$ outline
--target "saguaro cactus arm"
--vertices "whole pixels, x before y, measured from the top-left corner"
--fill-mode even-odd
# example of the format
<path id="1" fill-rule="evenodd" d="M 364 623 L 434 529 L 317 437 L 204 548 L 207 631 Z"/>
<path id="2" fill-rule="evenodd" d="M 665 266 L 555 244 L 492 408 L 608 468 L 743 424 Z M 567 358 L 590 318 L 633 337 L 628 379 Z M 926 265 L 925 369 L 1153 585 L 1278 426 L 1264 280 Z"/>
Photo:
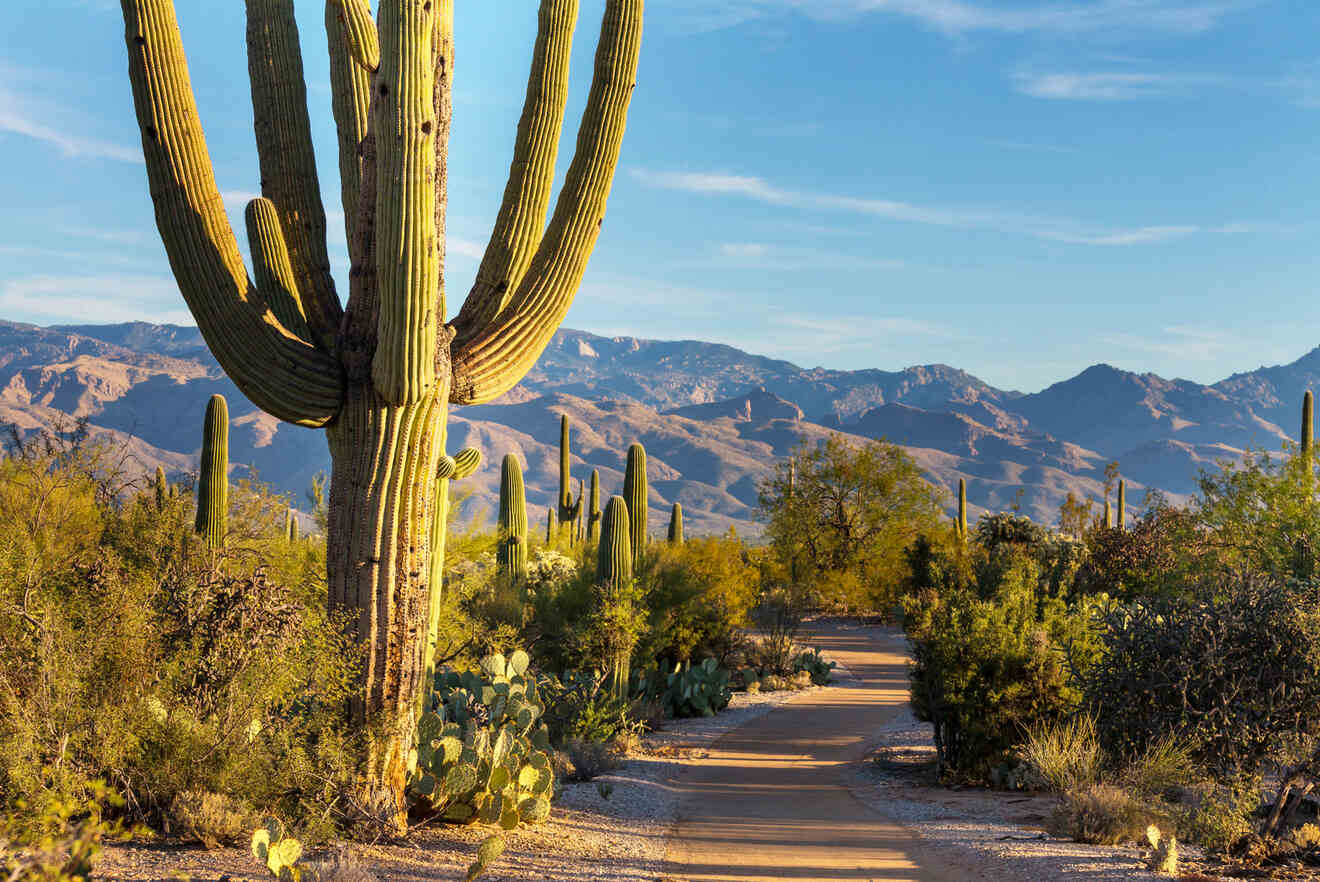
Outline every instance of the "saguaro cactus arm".
<path id="1" fill-rule="evenodd" d="M 359 208 L 362 184 L 362 146 L 367 134 L 370 97 L 370 78 L 379 65 L 379 47 L 375 24 L 366 0 L 326 0 L 326 27 L 330 64 L 332 107 L 337 129 L 342 206 L 345 220 L 345 230 L 351 262 L 360 264 L 363 242 L 359 230 Z"/>
<path id="2" fill-rule="evenodd" d="M 301 52 L 293 0 L 246 0 L 249 77 L 263 196 L 275 203 L 312 339 L 324 350 L 334 352 L 342 310 L 331 273 L 326 241 L 326 222 L 311 136 Z"/>
<path id="3" fill-rule="evenodd" d="M 323 425 L 336 414 L 343 396 L 341 373 L 331 354 L 286 329 L 266 307 L 247 274 L 214 179 L 171 0 L 122 0 L 128 48 L 129 71 L 158 227 L 177 283 L 211 350 L 231 378 L 254 403 L 281 419 L 305 425 Z"/>
<path id="4" fill-rule="evenodd" d="M 509 302 L 541 240 L 553 185 L 556 159 L 568 93 L 571 49 L 578 10 L 578 0 L 552 0 L 541 4 L 538 32 L 525 101 L 517 133 L 513 159 L 500 211 L 470 293 L 454 323 L 462 337 L 475 332 L 493 320 Z"/>
<path id="5" fill-rule="evenodd" d="M 248 239 L 254 267 L 255 281 L 267 305 L 284 326 L 300 336 L 310 335 L 300 300 L 297 283 L 277 212 L 273 203 L 266 198 L 257 198 L 248 203 L 245 214 Z"/>
<path id="6" fill-rule="evenodd" d="M 635 83 L 641 39 L 643 0 L 608 0 L 596 55 L 594 78 L 578 135 L 576 150 L 550 224 L 513 296 L 495 318 L 475 328 L 464 322 L 455 323 L 452 404 L 474 404 L 492 401 L 517 384 L 548 344 L 568 310 L 600 230 L 625 127 L 628 105 Z M 473 289 L 479 299 L 483 296 L 481 289 Z"/>

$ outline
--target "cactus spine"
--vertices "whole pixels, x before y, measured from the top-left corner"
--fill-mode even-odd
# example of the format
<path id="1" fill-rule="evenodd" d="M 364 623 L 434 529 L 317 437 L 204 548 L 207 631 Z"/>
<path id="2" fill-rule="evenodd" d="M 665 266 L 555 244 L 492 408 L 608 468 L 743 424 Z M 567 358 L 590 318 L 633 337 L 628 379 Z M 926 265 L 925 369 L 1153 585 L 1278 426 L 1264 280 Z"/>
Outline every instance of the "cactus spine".
<path id="1" fill-rule="evenodd" d="M 226 400 L 217 393 L 209 400 L 205 416 L 198 486 L 197 511 L 195 525 L 196 532 L 202 536 L 210 548 L 222 548 L 227 530 L 228 415 Z"/>
<path id="2" fill-rule="evenodd" d="M 959 482 L 958 498 L 957 535 L 961 542 L 966 543 L 968 536 L 967 513 L 966 480 L 960 477 Z"/>
<path id="3" fill-rule="evenodd" d="M 1121 530 L 1125 529 L 1126 513 L 1126 504 L 1125 481 L 1120 479 L 1118 483 L 1117 508 L 1117 527 Z"/>
<path id="4" fill-rule="evenodd" d="M 548 223 L 578 0 L 541 0 L 537 37 L 505 195 L 473 287 L 457 316 L 447 326 L 443 279 L 453 58 L 453 0 L 380 0 L 375 23 L 367 0 L 327 2 L 331 102 L 337 127 L 343 216 L 351 266 L 346 307 L 332 277 L 293 0 L 247 0 L 249 73 L 263 195 L 251 208 L 255 281 L 249 277 L 220 198 L 190 80 L 173 0 L 121 0 L 132 91 L 158 227 L 179 288 L 214 356 L 247 398 L 279 419 L 326 430 L 332 459 L 327 568 L 330 607 L 351 611 L 352 635 L 365 649 L 359 698 L 351 704 L 353 723 L 369 734 L 359 794 L 368 805 L 393 805 L 393 824 L 402 830 L 424 674 L 430 667 L 427 618 L 443 548 L 446 484 L 436 474 L 446 446 L 448 407 L 490 402 L 517 384 L 544 351 L 571 304 L 600 231 L 635 85 L 644 0 L 606 0 L 592 82 L 562 191 Z"/>
<path id="5" fill-rule="evenodd" d="M 671 517 L 668 530 L 668 542 L 672 544 L 683 544 L 684 537 L 683 514 L 681 504 L 676 501 L 671 508 Z"/>
<path id="6" fill-rule="evenodd" d="M 570 423 L 567 415 L 561 415 L 560 432 L 560 454 L 559 467 L 560 471 L 558 505 L 558 520 L 560 525 L 571 525 L 577 518 L 582 502 L 580 489 L 575 501 L 570 489 L 571 473 Z"/>
<path id="7" fill-rule="evenodd" d="M 499 544 L 497 550 L 497 563 L 500 574 L 512 581 L 521 581 L 526 575 L 528 550 L 527 531 L 528 527 L 524 483 L 520 462 L 514 454 L 507 454 L 503 461 L 501 475 L 499 513 Z"/>
<path id="8" fill-rule="evenodd" d="M 154 494 L 154 499 L 157 510 L 163 510 L 169 497 L 169 485 L 163 467 L 158 466 L 156 470 L 153 484 Z"/>
<path id="9" fill-rule="evenodd" d="M 634 567 L 639 564 L 645 553 L 648 535 L 648 492 L 646 452 L 640 443 L 633 443 L 627 453 L 624 483 L 624 498 L 629 512 L 630 528 L 633 550 Z"/>
<path id="10" fill-rule="evenodd" d="M 593 469 L 591 474 L 589 496 L 589 511 L 587 515 L 586 532 L 587 541 L 595 541 L 598 537 L 602 515 L 600 504 L 600 484 L 599 473 L 598 469 Z"/>

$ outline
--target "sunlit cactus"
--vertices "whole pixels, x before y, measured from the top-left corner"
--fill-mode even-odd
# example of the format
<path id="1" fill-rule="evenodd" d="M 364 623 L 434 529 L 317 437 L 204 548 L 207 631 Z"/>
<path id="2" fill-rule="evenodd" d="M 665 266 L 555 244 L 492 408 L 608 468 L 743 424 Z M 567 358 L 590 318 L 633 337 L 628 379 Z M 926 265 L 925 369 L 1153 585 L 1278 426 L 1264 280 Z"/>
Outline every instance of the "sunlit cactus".
<path id="1" fill-rule="evenodd" d="M 676 502 L 672 506 L 667 538 L 669 543 L 674 544 L 683 544 L 684 538 L 683 511 L 680 503 Z"/>
<path id="2" fill-rule="evenodd" d="M 155 472 L 153 484 L 154 500 L 157 510 L 163 510 L 165 507 L 169 498 L 169 485 L 163 467 L 158 466 Z"/>
<path id="3" fill-rule="evenodd" d="M 630 530 L 633 550 L 634 566 L 638 565 L 645 553 L 648 536 L 648 498 L 647 461 L 644 447 L 639 443 L 634 443 L 629 448 L 626 461 L 623 494 L 629 512 Z"/>
<path id="4" fill-rule="evenodd" d="M 228 414 L 226 400 L 218 394 L 211 397 L 206 410 L 199 473 L 195 529 L 210 548 L 219 548 L 223 546 L 227 530 L 228 497 Z"/>
<path id="5" fill-rule="evenodd" d="M 520 463 L 515 455 L 507 454 L 502 463 L 499 504 L 499 534 L 497 550 L 497 566 L 500 573 L 510 581 L 521 581 L 526 575 L 528 551 L 526 506 L 524 481 Z"/>
<path id="6" fill-rule="evenodd" d="M 336 125 L 343 221 L 350 266 L 346 305 L 331 275 L 327 231 L 293 0 L 247 0 L 247 51 L 262 195 L 248 206 L 247 225 L 255 273 L 249 276 L 216 185 L 172 0 L 122 0 L 130 81 L 157 223 L 176 282 L 215 358 L 247 398 L 278 419 L 327 430 L 332 462 L 327 536 L 329 605 L 343 610 L 363 653 L 360 696 L 350 704 L 352 720 L 368 737 L 359 796 L 361 804 L 392 806 L 391 826 L 403 830 L 424 673 L 431 669 L 427 617 L 439 588 L 448 483 L 437 475 L 445 451 L 448 407 L 491 402 L 516 385 L 548 345 L 573 299 L 602 226 L 635 84 L 644 0 L 606 0 L 592 81 L 558 202 L 550 213 L 578 0 L 542 0 L 528 84 L 504 197 L 472 289 L 450 324 L 444 286 L 447 185 L 454 49 L 452 0 L 381 0 L 374 19 L 368 0 L 330 0 L 326 5 L 331 104 Z"/>
<path id="7" fill-rule="evenodd" d="M 968 538 L 967 498 L 965 479 L 960 479 L 959 496 L 959 530 L 964 543 Z"/>
<path id="8" fill-rule="evenodd" d="M 1125 529 L 1126 517 L 1126 504 L 1125 481 L 1120 479 L 1118 483 L 1117 500 L 1117 527 L 1121 530 Z"/>
<path id="9" fill-rule="evenodd" d="M 1107 529 L 1113 528 L 1113 518 L 1111 506 L 1107 495 L 1104 501 L 1103 518 L 1104 527 Z"/>
<path id="10" fill-rule="evenodd" d="M 609 501 L 603 513 L 600 540 L 598 550 L 597 581 L 601 584 L 620 585 L 632 579 L 634 555 L 631 539 L 629 510 L 622 496 L 614 496 Z"/>
<path id="11" fill-rule="evenodd" d="M 589 509 L 586 522 L 586 537 L 588 541 L 595 541 L 598 537 L 602 512 L 600 505 L 600 481 L 598 469 L 593 469 L 591 474 L 589 496 Z"/>
<path id="12" fill-rule="evenodd" d="M 558 520 L 560 525 L 571 525 L 576 519 L 582 505 L 581 490 L 575 500 L 570 490 L 571 474 L 570 423 L 568 415 L 561 415 L 560 432 L 559 471 Z"/>
<path id="13" fill-rule="evenodd" d="M 300 537 L 300 532 L 297 518 L 292 508 L 286 509 L 285 526 L 285 537 L 287 542 L 292 544 L 298 541 Z"/>

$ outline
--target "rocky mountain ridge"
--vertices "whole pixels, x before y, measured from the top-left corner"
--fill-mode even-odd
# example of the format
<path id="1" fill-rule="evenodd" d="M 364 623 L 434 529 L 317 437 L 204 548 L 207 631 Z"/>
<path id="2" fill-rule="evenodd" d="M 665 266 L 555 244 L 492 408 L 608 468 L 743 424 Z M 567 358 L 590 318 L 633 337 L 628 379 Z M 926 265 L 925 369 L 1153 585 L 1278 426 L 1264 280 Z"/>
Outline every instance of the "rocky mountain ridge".
<path id="1" fill-rule="evenodd" d="M 1119 461 L 1134 510 L 1149 487 L 1181 500 L 1194 491 L 1197 472 L 1252 446 L 1276 449 L 1294 435 L 1303 391 L 1320 384 L 1320 348 L 1291 364 L 1238 373 L 1210 386 L 1098 365 L 1034 394 L 998 389 L 963 371 L 938 363 L 895 371 L 807 369 L 718 344 L 600 336 L 562 329 L 525 381 L 497 403 L 454 410 L 450 447 L 479 446 L 487 460 L 471 481 L 470 514 L 493 510 L 501 456 L 512 451 L 523 457 L 532 511 L 551 505 L 557 489 L 557 416 L 566 412 L 574 422 L 574 477 L 585 479 L 598 467 L 607 495 L 621 486 L 624 450 L 635 439 L 647 445 L 653 506 L 658 512 L 681 500 L 689 532 L 756 531 L 757 484 L 801 439 L 814 444 L 833 432 L 903 444 L 936 484 L 950 488 L 966 477 L 972 512 L 1007 508 L 1022 488 L 1021 508 L 1038 520 L 1052 522 L 1066 493 L 1099 498 L 1105 463 Z M 160 464 L 178 474 L 195 468 L 205 401 L 215 391 L 231 400 L 231 459 L 237 471 L 249 469 L 296 500 L 329 460 L 320 433 L 280 423 L 249 405 L 215 363 L 196 328 L 141 323 L 45 328 L 0 321 L 0 419 L 24 431 L 85 417 L 93 431 L 124 443 L 145 472 Z"/>

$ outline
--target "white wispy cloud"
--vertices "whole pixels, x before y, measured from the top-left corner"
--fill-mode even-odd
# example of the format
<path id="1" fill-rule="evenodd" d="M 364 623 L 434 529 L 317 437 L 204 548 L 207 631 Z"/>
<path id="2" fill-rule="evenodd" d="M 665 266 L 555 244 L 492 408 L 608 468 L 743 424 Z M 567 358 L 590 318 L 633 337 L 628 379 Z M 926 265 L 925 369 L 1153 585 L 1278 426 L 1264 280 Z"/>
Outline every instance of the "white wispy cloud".
<path id="1" fill-rule="evenodd" d="M 886 14 L 909 19 L 923 26 L 954 36 L 976 32 L 1071 34 L 1142 31 L 1179 34 L 1196 34 L 1215 28 L 1229 13 L 1254 5 L 1252 0 L 1093 0 L 1089 2 L 1060 2 L 1004 5 L 966 0 L 728 0 L 661 0 L 666 5 L 677 10 L 680 22 L 695 30 L 717 30 L 793 12 L 823 20 L 847 20 L 870 14 Z"/>
<path id="2" fill-rule="evenodd" d="M 1258 233 L 1282 229 L 1278 226 L 1236 222 L 1211 225 L 1183 224 L 1144 225 L 1128 228 L 1111 228 L 1081 223 L 1071 219 L 1043 217 L 993 207 L 929 206 L 894 200 L 792 190 L 774 185 L 760 177 L 722 173 L 699 173 L 632 169 L 630 175 L 645 185 L 661 189 L 704 195 L 735 196 L 781 207 L 843 212 L 868 215 L 893 221 L 933 226 L 985 229 L 1077 245 L 1112 246 L 1149 244 L 1200 234 L 1235 234 Z"/>
<path id="3" fill-rule="evenodd" d="M 770 247 L 763 243 L 741 243 L 721 243 L 717 249 L 718 253 L 723 256 L 737 259 L 762 258 L 770 251 Z"/>
<path id="4" fill-rule="evenodd" d="M 1246 339 L 1239 334 L 1227 332 L 1219 329 L 1180 324 L 1161 328 L 1158 333 L 1145 335 L 1128 333 L 1109 334 L 1100 338 L 1101 343 L 1145 354 L 1170 357 L 1185 361 L 1218 361 L 1234 355 L 1260 352 L 1263 341 Z"/>
<path id="5" fill-rule="evenodd" d="M 4 87 L 0 87 L 0 131 L 32 139 L 53 146 L 66 157 L 103 159 L 133 163 L 143 163 L 142 149 L 138 146 L 115 143 L 92 137 L 80 131 L 80 124 L 61 119 L 62 114 L 49 107 L 41 106 L 35 102 Z"/>
<path id="6" fill-rule="evenodd" d="M 473 239 L 451 235 L 446 238 L 446 250 L 448 255 L 461 257 L 473 261 L 480 261 L 485 254 L 485 245 Z"/>
<path id="7" fill-rule="evenodd" d="M 167 277 L 120 274 L 92 274 L 88 275 L 36 275 L 0 282 L 0 315 L 39 324 L 66 321 L 73 315 L 83 322 L 114 322 L 142 320 L 190 325 L 195 323 L 184 305 L 175 282 Z"/>
<path id="8" fill-rule="evenodd" d="M 1014 78 L 1016 89 L 1022 94 L 1043 99 L 1097 101 L 1122 101 L 1185 94 L 1196 88 L 1210 86 L 1221 86 L 1231 83 L 1230 78 L 1214 74 L 1146 72 L 1058 72 L 1036 73 L 1020 72 Z"/>

